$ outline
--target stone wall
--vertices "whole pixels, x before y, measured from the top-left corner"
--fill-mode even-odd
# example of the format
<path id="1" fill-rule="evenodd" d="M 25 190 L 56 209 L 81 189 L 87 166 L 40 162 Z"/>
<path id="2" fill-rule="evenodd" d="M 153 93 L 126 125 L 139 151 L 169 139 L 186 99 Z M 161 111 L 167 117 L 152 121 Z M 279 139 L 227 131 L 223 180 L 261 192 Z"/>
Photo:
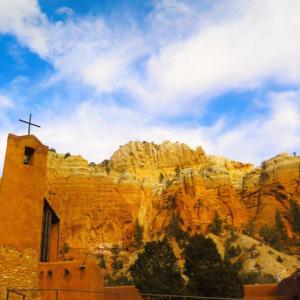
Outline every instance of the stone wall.
<path id="1" fill-rule="evenodd" d="M 6 290 L 8 287 L 13 288 L 17 288 L 32 289 L 39 288 L 38 258 L 37 252 L 31 249 L 27 249 L 20 251 L 13 247 L 9 246 L 0 246 L 0 300 L 5 299 L 6 294 Z"/>

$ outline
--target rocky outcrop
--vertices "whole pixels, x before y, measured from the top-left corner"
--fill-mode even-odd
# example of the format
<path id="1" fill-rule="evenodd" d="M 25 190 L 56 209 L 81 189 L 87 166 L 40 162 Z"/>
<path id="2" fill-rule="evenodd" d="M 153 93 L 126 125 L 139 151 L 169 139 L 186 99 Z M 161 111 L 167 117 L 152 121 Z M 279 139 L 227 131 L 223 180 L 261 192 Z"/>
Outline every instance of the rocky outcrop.
<path id="1" fill-rule="evenodd" d="M 113 154 L 107 165 L 108 168 L 118 173 L 127 172 L 134 174 L 138 177 L 141 178 L 147 177 L 155 179 L 159 179 L 159 175 L 161 174 L 165 177 L 172 177 L 176 168 L 197 168 L 207 162 L 207 158 L 201 146 L 194 150 L 193 150 L 186 145 L 178 142 L 173 143 L 166 141 L 159 145 L 154 143 L 140 142 L 130 142 L 122 147 Z"/>
<path id="2" fill-rule="evenodd" d="M 264 224 L 270 225 L 274 224 L 276 210 L 279 210 L 284 218 L 285 225 L 291 235 L 291 229 L 288 211 L 290 200 L 293 199 L 299 201 L 300 199 L 300 158 L 296 156 L 290 156 L 284 152 L 269 160 L 263 162 L 260 168 L 257 168 L 246 175 L 243 181 L 243 186 L 241 196 L 242 201 L 245 205 L 247 209 L 249 220 L 253 221 L 258 227 Z"/>
<path id="3" fill-rule="evenodd" d="M 144 228 L 144 240 L 150 240 L 164 234 L 174 214 L 178 215 L 182 227 L 191 233 L 206 232 L 217 211 L 228 228 L 233 227 L 241 231 L 252 220 L 258 227 L 264 223 L 273 224 L 276 208 L 281 211 L 287 228 L 292 232 L 287 211 L 290 199 L 300 200 L 299 181 L 299 157 L 294 157 L 283 154 L 264 162 L 261 167 L 255 168 L 250 164 L 232 161 L 219 157 L 206 155 L 200 146 L 194 151 L 184 144 L 165 142 L 160 145 L 144 142 L 130 142 L 115 152 L 111 159 L 98 165 L 90 164 L 80 156 L 60 155 L 49 151 L 48 168 L 48 190 L 46 196 L 61 216 L 62 245 L 65 241 L 72 249 L 76 249 L 80 252 L 85 251 L 100 252 L 114 244 L 120 244 L 125 249 L 131 247 L 137 219 Z"/>

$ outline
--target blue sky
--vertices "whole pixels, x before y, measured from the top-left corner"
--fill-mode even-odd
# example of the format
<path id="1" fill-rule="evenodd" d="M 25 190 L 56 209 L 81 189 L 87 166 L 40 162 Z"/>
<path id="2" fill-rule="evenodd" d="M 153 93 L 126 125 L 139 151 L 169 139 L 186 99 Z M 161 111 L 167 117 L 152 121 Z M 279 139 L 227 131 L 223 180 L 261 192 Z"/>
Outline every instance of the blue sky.
<path id="1" fill-rule="evenodd" d="M 184 142 L 193 147 L 201 144 L 206 152 L 256 164 L 281 152 L 300 152 L 300 2 L 296 0 L 230 0 L 200 1 L 158 0 L 154 1 L 124 0 L 39 0 L 0 0 L 0 166 L 3 162 L 7 133 L 26 134 L 26 128 L 17 120 L 33 114 L 33 120 L 43 127 L 32 130 L 44 143 L 62 153 L 80 154 L 90 161 L 99 162 L 108 157 L 120 146 L 131 140 L 146 140 L 158 143 L 167 140 Z"/>

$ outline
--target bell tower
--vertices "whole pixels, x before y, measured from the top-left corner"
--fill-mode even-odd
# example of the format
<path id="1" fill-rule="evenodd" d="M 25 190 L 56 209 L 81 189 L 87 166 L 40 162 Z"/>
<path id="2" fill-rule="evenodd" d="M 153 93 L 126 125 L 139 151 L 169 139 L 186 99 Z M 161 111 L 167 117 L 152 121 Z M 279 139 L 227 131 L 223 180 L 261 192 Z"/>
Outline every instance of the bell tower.
<path id="1" fill-rule="evenodd" d="M 15 247 L 19 250 L 23 250 L 30 247 L 40 254 L 41 236 L 41 232 L 43 216 L 44 196 L 46 188 L 46 172 L 48 147 L 44 145 L 33 135 L 17 136 L 9 133 L 7 142 L 7 146 L 3 174 L 0 189 L 0 245 L 10 245 Z"/>

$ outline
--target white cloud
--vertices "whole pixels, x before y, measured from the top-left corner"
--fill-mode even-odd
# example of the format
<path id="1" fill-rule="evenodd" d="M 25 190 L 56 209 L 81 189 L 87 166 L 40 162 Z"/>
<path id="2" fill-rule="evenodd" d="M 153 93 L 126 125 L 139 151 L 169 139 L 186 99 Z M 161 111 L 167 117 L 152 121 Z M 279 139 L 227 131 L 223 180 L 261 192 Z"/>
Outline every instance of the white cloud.
<path id="1" fill-rule="evenodd" d="M 300 20 L 298 16 L 300 9 L 300 1 L 294 1 L 266 0 L 264 1 L 233 1 L 234 5 L 221 5 L 215 8 L 214 14 L 208 13 L 212 17 L 219 16 L 220 20 L 212 19 L 216 22 L 206 24 L 196 33 L 184 40 L 174 41 L 153 55 L 147 64 L 147 76 L 149 89 L 146 86 L 144 97 L 148 99 L 149 107 L 155 109 L 158 103 L 165 103 L 165 108 L 172 102 L 180 109 L 194 97 L 199 96 L 206 100 L 213 95 L 217 95 L 230 90 L 247 89 L 252 89 L 263 84 L 267 80 L 273 80 L 284 83 L 300 84 L 300 40 L 296 37 L 300 36 Z M 217 11 L 223 9 L 224 16 L 220 16 Z"/>
<path id="2" fill-rule="evenodd" d="M 14 107 L 14 103 L 12 99 L 11 100 L 8 96 L 2 95 L 0 95 L 0 109 L 7 108 L 12 108 Z"/>
<path id="3" fill-rule="evenodd" d="M 209 141 L 206 148 L 210 152 L 221 154 L 236 160 L 249 161 L 257 164 L 263 160 L 267 159 L 281 152 L 300 152 L 300 97 L 300 91 L 289 91 L 291 92 L 274 93 L 270 93 L 267 99 L 262 100 L 266 110 L 266 113 L 258 117 L 251 118 L 249 121 L 240 123 L 234 128 L 226 128 L 225 131 L 221 131 L 212 139 L 208 137 Z"/>
<path id="4" fill-rule="evenodd" d="M 73 16 L 74 15 L 74 11 L 71 8 L 63 6 L 64 7 L 59 7 L 56 11 L 57 14 L 66 15 L 69 17 Z"/>
<path id="5" fill-rule="evenodd" d="M 36 0 L 13 0 L 9 2 L 0 0 L 0 31 L 15 34 L 21 42 L 53 64 L 57 72 L 52 79 L 78 82 L 92 87 L 98 92 L 113 92 L 119 89 L 125 90 L 143 104 L 145 108 L 153 113 L 178 114 L 194 101 L 207 102 L 213 96 L 232 90 L 253 89 L 271 80 L 286 84 L 300 84 L 300 38 L 300 19 L 298 15 L 300 8 L 300 2 L 296 0 L 215 1 L 213 5 L 196 4 L 192 1 L 182 1 L 168 0 L 156 2 L 156 9 L 148 16 L 146 26 L 143 32 L 138 29 L 138 24 L 132 25 L 110 27 L 104 18 L 99 16 L 71 17 L 63 22 L 51 23 L 41 11 Z M 141 65 L 140 59 L 145 59 Z"/>
<path id="6" fill-rule="evenodd" d="M 283 93 L 272 93 L 265 99 L 261 99 L 263 105 L 265 105 L 266 113 L 258 117 L 254 117 L 230 129 L 225 119 L 220 119 L 213 125 L 209 127 L 199 126 L 188 126 L 172 125 L 161 123 L 154 123 L 151 116 L 140 112 L 118 107 L 114 104 L 103 106 L 95 100 L 89 100 L 75 106 L 72 111 L 62 109 L 58 115 L 50 111 L 43 111 L 39 112 L 39 118 L 43 120 L 42 128 L 38 130 L 37 136 L 50 147 L 61 153 L 71 152 L 73 154 L 80 154 L 90 161 L 99 162 L 110 157 L 118 148 L 118 146 L 126 143 L 131 140 L 152 141 L 159 143 L 165 140 L 184 142 L 193 147 L 201 145 L 207 153 L 225 156 L 232 159 L 258 164 L 262 161 L 284 151 L 300 153 L 300 91 L 292 91 Z M 0 166 L 4 158 L 4 143 L 1 142 L 0 153 Z M 5 130 L 0 130 L 0 140 L 5 141 Z"/>
<path id="7" fill-rule="evenodd" d="M 28 47 L 42 57 L 46 57 L 48 53 L 48 45 L 47 45 L 45 29 L 48 25 L 47 17 L 41 13 L 39 6 L 36 0 L 12 0 L 8 1 L 4 0 L 0 0 L 0 33 L 9 33 L 15 35 L 21 44 Z"/>
<path id="8" fill-rule="evenodd" d="M 7 114 L 9 110 L 11 110 L 15 108 L 15 104 L 13 100 L 11 98 L 6 95 L 2 94 L 0 94 L 0 176 L 1 176 L 4 158 L 5 152 L 6 140 L 7 132 L 9 131 L 10 125 L 11 125 L 10 120 Z"/>
<path id="9" fill-rule="evenodd" d="M 256 162 L 282 151 L 299 151 L 300 129 L 297 121 L 300 117 L 299 91 L 269 94 L 269 98 L 260 100 L 266 105 L 267 114 L 255 117 L 229 128 L 225 118 L 221 118 L 212 127 L 171 125 L 156 120 L 158 113 L 165 116 L 180 115 L 183 111 L 194 112 L 196 100 L 201 103 L 209 102 L 213 96 L 234 90 L 254 89 L 270 79 L 285 84 L 300 85 L 300 20 L 299 16 L 300 2 L 295 0 L 216 1 L 213 8 L 203 8 L 191 1 L 159 1 L 153 13 L 148 16 L 146 30 L 141 32 L 136 25 L 111 28 L 103 17 L 94 16 L 76 17 L 71 15 L 63 22 L 51 23 L 41 11 L 36 0 L 0 0 L 0 32 L 14 34 L 21 43 L 51 63 L 56 71 L 49 84 L 63 80 L 68 83 L 92 87 L 97 93 L 97 101 L 93 99 L 74 106 L 73 111 L 60 111 L 58 115 L 45 111 L 41 118 L 45 121 L 39 135 L 43 141 L 61 152 L 79 153 L 94 161 L 99 161 L 110 156 L 119 144 L 138 139 L 160 142 L 166 139 L 182 141 L 194 146 L 200 144 L 210 153 L 225 155 L 231 158 Z M 111 101 L 105 106 L 101 106 L 101 94 L 121 90 L 139 100 L 139 107 L 127 108 L 118 106 L 117 101 Z M 0 109 L 9 106 L 9 100 L 0 97 Z"/>
<path id="10" fill-rule="evenodd" d="M 152 116 L 113 105 L 102 106 L 94 100 L 84 102 L 79 105 L 71 112 L 61 112 L 61 116 L 55 117 L 45 114 L 41 118 L 46 121 L 39 136 L 51 146 L 63 153 L 68 152 L 75 154 L 81 154 L 91 161 L 99 162 L 110 157 L 120 144 L 124 144 L 131 140 L 140 140 L 153 141 L 157 143 L 167 140 L 184 142 L 193 147 L 201 145 L 207 153 L 225 156 L 232 159 L 258 164 L 262 161 L 284 151 L 291 153 L 295 151 L 300 153 L 300 91 L 294 91 L 280 93 L 270 93 L 266 99 L 260 99 L 265 107 L 266 113 L 252 118 L 229 129 L 226 119 L 220 119 L 210 127 L 198 126 L 190 126 L 171 125 L 163 123 L 153 123 Z"/>

